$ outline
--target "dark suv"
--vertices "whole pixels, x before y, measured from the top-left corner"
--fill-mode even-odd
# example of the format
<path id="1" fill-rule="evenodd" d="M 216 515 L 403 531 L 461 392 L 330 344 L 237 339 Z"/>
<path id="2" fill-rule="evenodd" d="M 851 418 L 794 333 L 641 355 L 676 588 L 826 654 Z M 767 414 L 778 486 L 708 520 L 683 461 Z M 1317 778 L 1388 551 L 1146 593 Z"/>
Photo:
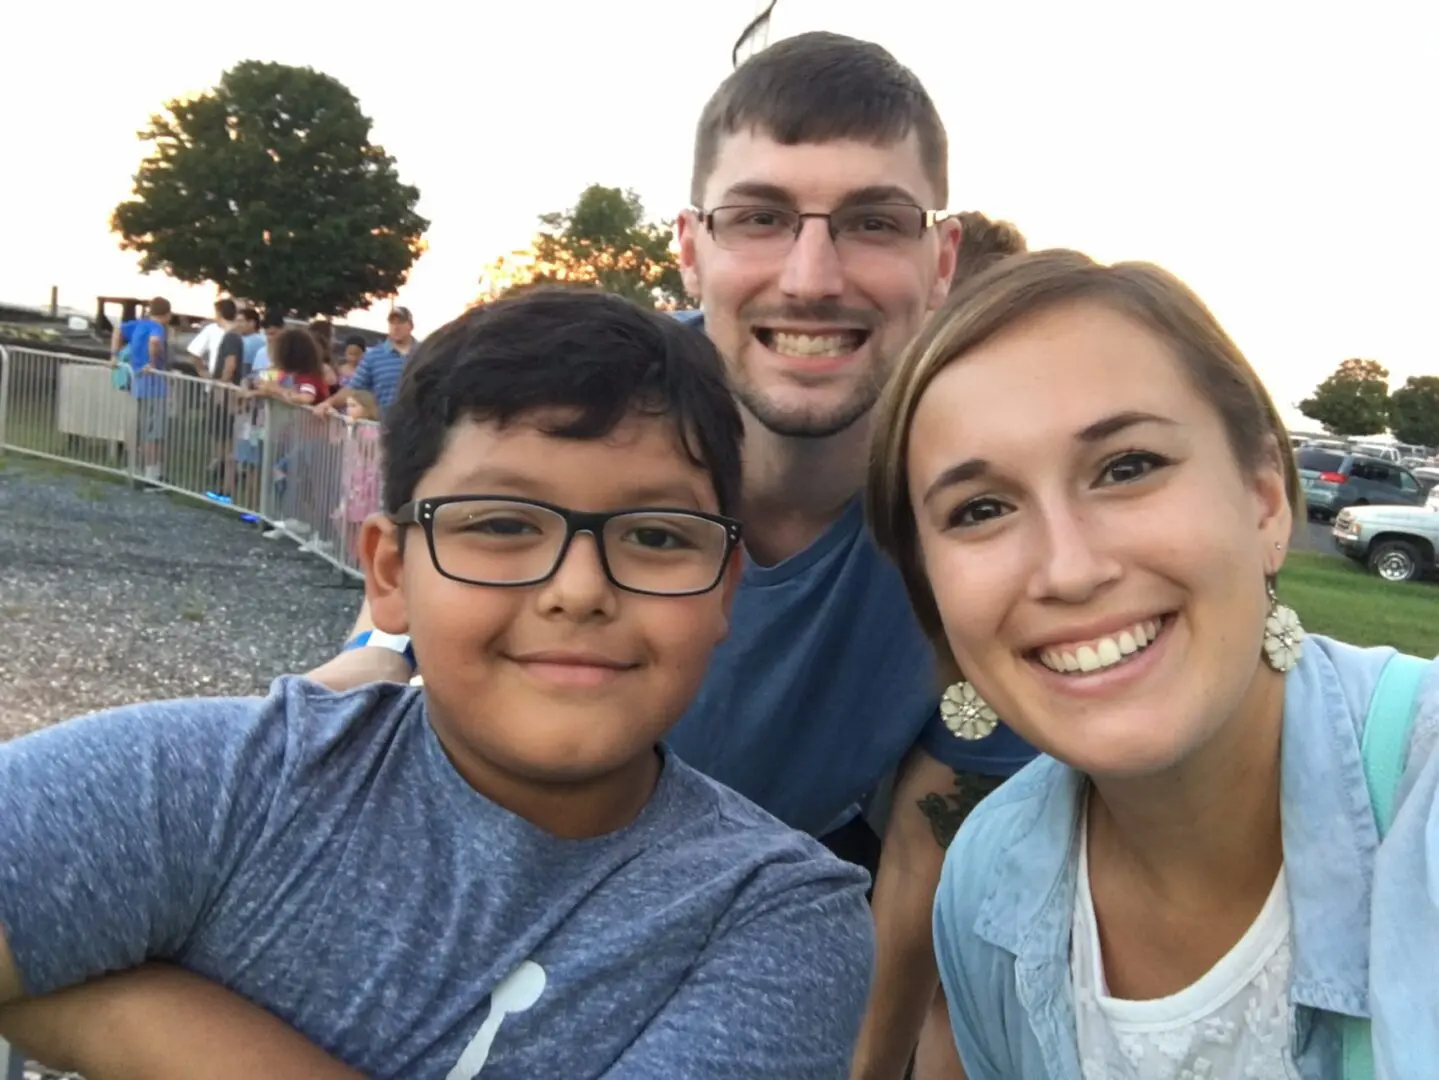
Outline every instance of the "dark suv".
<path id="1" fill-rule="evenodd" d="M 1300 448 L 1295 457 L 1310 516 L 1332 519 L 1341 511 L 1352 506 L 1375 505 L 1424 505 L 1424 490 L 1413 474 L 1400 465 L 1363 455 L 1316 447 Z"/>

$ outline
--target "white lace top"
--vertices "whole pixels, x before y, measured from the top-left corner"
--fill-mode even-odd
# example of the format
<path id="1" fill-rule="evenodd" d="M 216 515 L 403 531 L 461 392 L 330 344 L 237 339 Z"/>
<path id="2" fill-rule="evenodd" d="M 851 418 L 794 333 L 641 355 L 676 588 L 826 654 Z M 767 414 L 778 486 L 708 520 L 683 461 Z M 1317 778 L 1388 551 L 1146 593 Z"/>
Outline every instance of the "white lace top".
<path id="1" fill-rule="evenodd" d="M 1086 836 L 1083 826 L 1071 945 L 1071 966 L 1080 1059 L 1086 1080 L 1300 1080 L 1291 1056 L 1291 1012 L 1288 1001 L 1291 958 L 1290 915 L 1284 871 L 1280 872 L 1262 911 L 1238 943 L 1196 982 L 1170 997 L 1136 1002 L 1108 996 L 1089 879 Z"/>

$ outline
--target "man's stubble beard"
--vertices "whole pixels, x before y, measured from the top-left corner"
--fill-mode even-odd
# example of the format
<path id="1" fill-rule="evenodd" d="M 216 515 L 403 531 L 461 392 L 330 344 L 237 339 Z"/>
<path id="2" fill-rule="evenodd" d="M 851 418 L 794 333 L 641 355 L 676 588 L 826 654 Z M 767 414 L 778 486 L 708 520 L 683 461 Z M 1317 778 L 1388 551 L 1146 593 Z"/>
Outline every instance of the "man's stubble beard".
<path id="1" fill-rule="evenodd" d="M 873 410 L 883 389 L 892 365 L 887 359 L 875 364 L 870 373 L 854 387 L 848 398 L 839 405 L 825 410 L 813 408 L 789 408 L 776 403 L 755 386 L 744 371 L 731 372 L 732 391 L 742 407 L 766 429 L 780 437 L 802 439 L 822 439 L 847 431 Z"/>

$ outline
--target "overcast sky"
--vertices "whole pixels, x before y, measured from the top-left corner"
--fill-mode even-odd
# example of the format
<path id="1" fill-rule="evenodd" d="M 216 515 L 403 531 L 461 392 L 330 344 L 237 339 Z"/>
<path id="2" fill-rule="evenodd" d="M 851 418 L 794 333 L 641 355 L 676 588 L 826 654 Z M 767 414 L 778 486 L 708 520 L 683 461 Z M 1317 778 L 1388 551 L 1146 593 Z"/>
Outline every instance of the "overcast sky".
<path id="1" fill-rule="evenodd" d="M 1286 405 L 1349 355 L 1379 358 L 1397 377 L 1439 371 L 1433 299 L 1439 290 L 1439 153 L 1434 148 L 1439 91 L 1439 5 L 1420 0 L 1377 0 L 1366 5 L 1280 0 L 1211 0 L 1200 5 L 1142 0 L 1005 0 L 998 2 L 779 0 L 770 39 L 821 27 L 878 40 L 918 73 L 936 100 L 951 137 L 951 209 L 977 209 L 1016 221 L 1035 246 L 1073 246 L 1104 260 L 1138 258 L 1158 262 L 1184 277 L 1210 304 Z M 144 151 L 134 134 L 163 100 L 212 85 L 225 68 L 246 57 L 311 65 L 337 77 L 355 92 L 404 179 L 420 187 L 430 246 L 400 298 L 414 309 L 420 333 L 457 314 L 475 294 L 478 271 L 495 255 L 527 244 L 538 214 L 566 206 L 591 181 L 636 188 L 655 216 L 671 217 L 685 203 L 693 126 L 704 101 L 729 69 L 729 48 L 756 0 L 539 0 L 447 6 L 424 0 L 398 5 L 279 2 L 215 5 L 152 0 L 126 16 L 63 0 L 7 12 L 13 34 L 0 75 L 6 137 L 0 300 L 42 304 L 59 284 L 62 303 L 89 310 L 96 294 L 166 294 L 184 310 L 205 311 L 214 291 L 141 278 L 106 226 Z M 355 321 L 381 326 L 385 304 Z"/>

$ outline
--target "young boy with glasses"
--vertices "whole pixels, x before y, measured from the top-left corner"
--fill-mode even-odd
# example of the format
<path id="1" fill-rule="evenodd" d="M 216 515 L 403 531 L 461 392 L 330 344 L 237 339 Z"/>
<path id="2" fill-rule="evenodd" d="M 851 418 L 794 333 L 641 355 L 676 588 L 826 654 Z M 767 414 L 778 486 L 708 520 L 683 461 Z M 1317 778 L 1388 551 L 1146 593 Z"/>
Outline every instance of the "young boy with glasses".
<path id="1" fill-rule="evenodd" d="M 0 1010 L 0 1031 L 60 1065 L 97 1076 L 293 1077 L 602 1078 L 845 1078 L 873 958 L 864 874 L 671 756 L 660 742 L 696 693 L 712 648 L 724 635 L 737 569 L 741 422 L 713 346 L 697 331 L 601 292 L 540 290 L 472 310 L 429 339 L 406 372 L 384 428 L 385 512 L 364 525 L 365 590 L 379 630 L 409 636 L 427 674 L 424 690 L 379 683 L 337 696 L 301 679 L 279 679 L 267 699 L 191 701 L 130 707 L 59 725 L 0 748 L 0 1002 L 62 992 Z M 157 960 L 170 966 L 79 984 Z"/>

